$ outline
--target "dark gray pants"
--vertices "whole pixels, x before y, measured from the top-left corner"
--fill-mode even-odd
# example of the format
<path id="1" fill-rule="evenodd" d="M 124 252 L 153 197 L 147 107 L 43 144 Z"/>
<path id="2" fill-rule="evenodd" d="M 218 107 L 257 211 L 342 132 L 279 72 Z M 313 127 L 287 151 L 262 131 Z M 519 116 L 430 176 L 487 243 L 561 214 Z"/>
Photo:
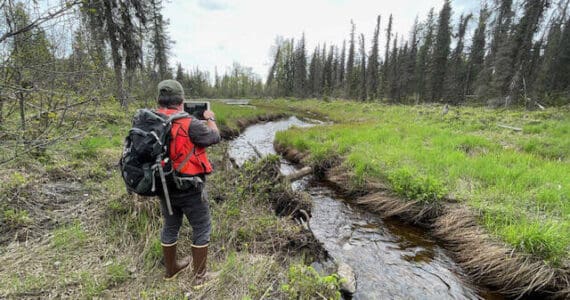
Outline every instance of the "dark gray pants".
<path id="1" fill-rule="evenodd" d="M 179 234 L 179 230 L 182 224 L 184 214 L 192 227 L 193 234 L 192 239 L 193 245 L 200 246 L 208 244 L 210 240 L 211 226 L 211 218 L 207 198 L 207 194 L 205 190 L 193 190 L 184 192 L 173 190 L 169 192 L 173 215 L 169 215 L 163 194 L 160 197 L 161 209 L 164 220 L 163 229 L 161 235 L 161 242 L 168 245 L 173 244 L 178 240 Z"/>

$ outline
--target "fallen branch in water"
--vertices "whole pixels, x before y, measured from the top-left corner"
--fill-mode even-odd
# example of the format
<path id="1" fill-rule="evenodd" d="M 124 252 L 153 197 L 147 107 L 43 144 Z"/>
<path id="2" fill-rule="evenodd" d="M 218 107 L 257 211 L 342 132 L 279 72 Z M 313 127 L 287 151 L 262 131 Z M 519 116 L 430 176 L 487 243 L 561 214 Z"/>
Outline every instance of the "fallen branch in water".
<path id="1" fill-rule="evenodd" d="M 263 157 L 262 153 L 258 150 L 256 146 L 254 145 L 249 141 L 246 142 L 251 146 L 258 157 L 258 158 L 262 158 Z"/>
<path id="2" fill-rule="evenodd" d="M 311 167 L 307 166 L 293 173 L 286 175 L 285 178 L 291 181 L 294 181 L 299 179 L 312 173 L 313 171 L 313 169 Z"/>

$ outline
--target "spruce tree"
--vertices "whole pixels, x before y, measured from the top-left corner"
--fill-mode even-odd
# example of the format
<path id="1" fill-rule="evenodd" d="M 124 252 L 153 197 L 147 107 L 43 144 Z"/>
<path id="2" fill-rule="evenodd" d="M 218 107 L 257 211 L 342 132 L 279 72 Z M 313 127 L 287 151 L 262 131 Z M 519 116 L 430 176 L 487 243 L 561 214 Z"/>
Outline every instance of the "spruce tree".
<path id="1" fill-rule="evenodd" d="M 365 39 L 363 34 L 360 34 L 359 44 L 360 46 L 359 56 L 360 56 L 359 72 L 358 81 L 358 92 L 360 100 L 365 101 L 367 98 L 366 65 L 366 56 L 365 43 Z"/>
<path id="2" fill-rule="evenodd" d="M 351 19 L 351 29 L 349 46 L 349 50 L 346 68 L 346 96 L 352 100 L 355 96 L 355 73 L 354 69 L 355 65 L 355 24 Z"/>
<path id="3" fill-rule="evenodd" d="M 557 92 L 557 86 L 559 77 L 564 74 L 559 74 L 560 66 L 560 60 L 562 57 L 563 50 L 561 46 L 562 40 L 563 26 L 566 19 L 566 14 L 570 1 L 567 0 L 560 8 L 560 11 L 558 15 L 553 15 L 546 39 L 544 50 L 544 54 L 541 58 L 541 65 L 536 78 L 535 90 L 536 96 L 551 96 Z"/>
<path id="4" fill-rule="evenodd" d="M 451 36 L 450 22 L 451 14 L 451 6 L 449 0 L 445 0 L 444 4 L 440 12 L 439 17 L 432 61 L 431 86 L 431 101 L 442 101 L 444 84 L 447 68 L 448 58 L 450 50 Z"/>
<path id="5" fill-rule="evenodd" d="M 489 12 L 486 3 L 480 10 L 477 28 L 475 29 L 472 40 L 471 49 L 469 56 L 468 64 L 467 68 L 468 70 L 466 82 L 467 88 L 467 94 L 470 95 L 475 93 L 475 83 L 477 78 L 480 74 L 484 66 L 484 62 L 486 42 L 486 37 L 487 21 L 489 17 Z"/>
<path id="6" fill-rule="evenodd" d="M 341 53 L 340 54 L 338 72 L 337 71 L 338 80 L 338 84 L 337 88 L 339 89 L 343 89 L 346 83 L 345 84 L 346 78 L 345 66 L 346 52 L 346 42 L 344 39 Z"/>
<path id="7" fill-rule="evenodd" d="M 392 25 L 393 19 L 392 14 L 390 14 L 388 24 L 386 31 L 386 42 L 384 60 L 382 66 L 382 77 L 381 92 L 382 90 L 381 96 L 386 97 L 389 93 L 389 73 L 390 69 L 389 62 L 390 45 L 392 33 Z"/>
<path id="8" fill-rule="evenodd" d="M 323 90 L 325 95 L 331 95 L 334 87 L 333 75 L 334 69 L 333 71 L 334 51 L 334 46 L 331 45 L 325 61 L 323 70 L 324 86 Z"/>
<path id="9" fill-rule="evenodd" d="M 396 34 L 393 42 L 392 51 L 389 57 L 389 63 L 386 65 L 389 67 L 388 74 L 389 79 L 388 94 L 389 101 L 393 103 L 400 101 L 400 77 L 401 73 L 399 69 L 400 66 L 399 61 L 399 53 L 397 44 L 398 42 L 398 35 Z"/>
<path id="10" fill-rule="evenodd" d="M 411 33 L 409 44 L 409 49 L 405 59 L 404 74 L 403 87 L 402 87 L 404 95 L 408 97 L 414 93 L 414 89 L 416 82 L 416 67 L 418 51 L 418 45 L 419 23 L 418 18 L 416 17 Z"/>
<path id="11" fill-rule="evenodd" d="M 429 82 L 428 77 L 431 72 L 430 72 L 433 48 L 434 19 L 434 9 L 432 8 L 428 14 L 427 20 L 423 26 L 423 34 L 424 36 L 422 44 L 419 49 L 416 67 L 415 76 L 417 82 L 416 91 L 417 98 L 415 99 L 417 104 L 420 100 L 425 101 L 429 95 L 427 87 Z"/>
<path id="12" fill-rule="evenodd" d="M 446 95 L 447 101 L 456 104 L 462 103 L 464 101 L 466 93 L 466 87 L 467 73 L 466 62 L 463 51 L 464 47 L 464 39 L 467 26 L 472 16 L 470 13 L 467 16 L 461 15 L 458 26 L 456 37 L 457 39 L 455 48 L 450 57 L 450 63 L 446 77 Z"/>
<path id="13" fill-rule="evenodd" d="M 530 83 L 533 81 L 528 81 L 534 71 L 532 61 L 533 38 L 538 29 L 545 10 L 550 4 L 550 0 L 526 0 L 524 3 L 524 13 L 518 24 L 515 27 L 514 33 L 512 38 L 513 42 L 513 68 L 508 87 L 508 96 L 514 103 L 525 104 L 529 107 L 533 104 L 527 98 L 527 90 L 531 88 Z"/>
<path id="14" fill-rule="evenodd" d="M 489 90 L 488 97 L 495 99 L 495 104 L 503 103 L 507 106 L 511 101 L 505 96 L 508 94 L 510 81 L 513 70 L 513 48 L 511 31 L 512 21 L 514 14 L 512 10 L 512 0 L 501 0 L 498 14 L 495 21 L 495 27 L 490 52 L 489 63 L 485 65 L 488 69 L 486 74 L 492 74 L 488 90 Z M 487 90 L 486 88 L 481 90 Z"/>
<path id="15" fill-rule="evenodd" d="M 163 80 L 168 78 L 169 74 L 168 57 L 172 42 L 168 36 L 166 30 L 167 22 L 165 21 L 161 12 L 162 8 L 162 0 L 150 0 L 151 22 L 150 28 L 151 32 L 150 44 L 153 51 L 153 68 L 158 74 L 158 80 Z"/>
<path id="16" fill-rule="evenodd" d="M 370 99 L 377 99 L 378 95 L 379 66 L 379 34 L 381 21 L 381 17 L 382 16 L 378 15 L 371 48 L 369 57 L 368 62 L 367 75 L 367 79 L 368 95 Z"/>
<path id="17" fill-rule="evenodd" d="M 295 96 L 300 98 L 305 97 L 306 93 L 307 69 L 306 53 L 305 44 L 305 37 L 304 32 L 301 39 L 299 42 L 295 51 L 294 82 L 293 88 Z"/>

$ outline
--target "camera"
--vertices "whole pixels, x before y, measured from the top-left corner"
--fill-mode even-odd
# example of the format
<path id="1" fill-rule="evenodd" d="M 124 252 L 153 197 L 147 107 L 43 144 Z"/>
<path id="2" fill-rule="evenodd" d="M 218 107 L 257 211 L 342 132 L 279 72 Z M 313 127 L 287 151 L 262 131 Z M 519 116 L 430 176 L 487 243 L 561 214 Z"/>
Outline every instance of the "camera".
<path id="1" fill-rule="evenodd" d="M 204 111 L 209 110 L 210 110 L 210 102 L 206 101 L 184 101 L 184 111 L 191 115 L 192 115 L 201 120 L 205 120 L 203 115 Z"/>

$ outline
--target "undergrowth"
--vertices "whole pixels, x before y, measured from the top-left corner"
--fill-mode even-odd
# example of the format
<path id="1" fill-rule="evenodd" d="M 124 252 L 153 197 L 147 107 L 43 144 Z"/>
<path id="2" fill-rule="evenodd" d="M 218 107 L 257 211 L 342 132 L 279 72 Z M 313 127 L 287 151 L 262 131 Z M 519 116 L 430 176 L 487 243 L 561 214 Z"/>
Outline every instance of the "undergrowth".
<path id="1" fill-rule="evenodd" d="M 161 216 L 157 199 L 128 195 L 117 168 L 123 140 L 129 128 L 136 104 L 126 112 L 115 102 L 103 102 L 96 110 L 89 110 L 66 141 L 53 145 L 40 154 L 26 154 L 5 164 L 0 172 L 0 283 L 0 298 L 59 298 L 112 298 L 179 299 L 188 291 L 191 298 L 288 298 L 288 293 L 279 288 L 291 279 L 286 275 L 290 265 L 303 265 L 312 261 L 320 250 L 314 238 L 291 219 L 294 208 L 283 209 L 282 202 L 300 203 L 296 206 L 308 209 L 305 196 L 291 192 L 287 183 L 277 179 L 275 171 L 278 160 L 274 157 L 255 163 L 251 161 L 239 170 L 229 168 L 225 142 L 209 149 L 216 171 L 208 179 L 213 228 L 208 268 L 221 274 L 198 292 L 190 290 L 191 272 L 181 273 L 177 280 L 169 282 L 163 280 L 162 250 L 160 242 Z M 221 126 L 238 126 L 238 119 L 251 118 L 270 113 L 263 109 L 241 108 L 215 103 L 213 107 Z M 191 228 L 185 221 L 180 233 L 179 255 L 190 255 Z M 319 297 L 313 291 L 322 291 L 319 286 L 298 295 L 302 298 Z"/>

